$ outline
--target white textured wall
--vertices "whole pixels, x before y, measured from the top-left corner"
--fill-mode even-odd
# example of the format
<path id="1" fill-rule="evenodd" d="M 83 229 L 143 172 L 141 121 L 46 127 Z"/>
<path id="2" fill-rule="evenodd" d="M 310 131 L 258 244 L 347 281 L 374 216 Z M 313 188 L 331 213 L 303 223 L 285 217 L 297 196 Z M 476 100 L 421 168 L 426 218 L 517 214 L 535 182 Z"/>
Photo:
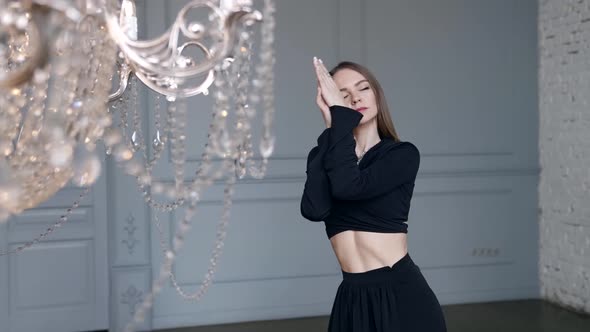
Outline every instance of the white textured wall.
<path id="1" fill-rule="evenodd" d="M 540 133 L 539 142 L 541 171 L 539 188 L 540 220 L 540 281 L 542 297 L 567 307 L 590 313 L 590 196 L 589 191 L 590 183 L 590 1 L 566 0 L 540 0 L 539 5 L 539 32 L 540 60 L 539 78 L 540 112 Z"/>

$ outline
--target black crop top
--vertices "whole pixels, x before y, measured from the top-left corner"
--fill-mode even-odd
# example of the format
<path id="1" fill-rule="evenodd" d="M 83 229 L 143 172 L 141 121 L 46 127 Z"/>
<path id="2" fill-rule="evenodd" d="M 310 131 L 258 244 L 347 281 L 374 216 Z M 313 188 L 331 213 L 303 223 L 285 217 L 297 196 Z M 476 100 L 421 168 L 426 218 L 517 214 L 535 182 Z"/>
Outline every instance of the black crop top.
<path id="1" fill-rule="evenodd" d="M 300 206 L 302 216 L 311 221 L 324 221 L 328 238 L 347 230 L 353 230 L 386 233 L 407 233 L 407 220 L 416 177 L 420 162 L 420 152 L 411 142 L 397 142 L 390 138 L 383 138 L 366 152 L 358 165 L 355 150 L 356 143 L 352 131 L 359 123 L 363 115 L 357 111 L 343 106 L 331 106 L 330 110 L 332 121 L 331 128 L 326 128 L 317 139 L 317 145 L 310 151 L 307 159 L 306 180 Z"/>

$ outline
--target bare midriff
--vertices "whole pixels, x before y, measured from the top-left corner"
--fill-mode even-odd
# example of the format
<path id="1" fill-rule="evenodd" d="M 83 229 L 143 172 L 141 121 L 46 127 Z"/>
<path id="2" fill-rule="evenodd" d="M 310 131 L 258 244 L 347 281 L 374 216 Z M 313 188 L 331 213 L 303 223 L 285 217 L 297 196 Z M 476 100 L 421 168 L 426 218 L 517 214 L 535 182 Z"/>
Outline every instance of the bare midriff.
<path id="1" fill-rule="evenodd" d="M 359 273 L 387 266 L 391 266 L 405 256 L 408 251 L 407 246 L 407 233 L 380 233 L 348 230 L 334 235 L 330 240 L 333 249 L 343 271 L 353 273 Z"/>

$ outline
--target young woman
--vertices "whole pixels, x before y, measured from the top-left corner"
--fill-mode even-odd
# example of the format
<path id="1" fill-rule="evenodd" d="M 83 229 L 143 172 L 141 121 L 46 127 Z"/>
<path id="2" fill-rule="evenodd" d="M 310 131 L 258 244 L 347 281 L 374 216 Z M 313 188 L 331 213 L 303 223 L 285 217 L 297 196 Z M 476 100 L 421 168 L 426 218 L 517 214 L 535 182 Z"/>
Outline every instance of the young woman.
<path id="1" fill-rule="evenodd" d="M 420 152 L 412 143 L 400 140 L 393 126 L 382 89 L 373 74 L 363 66 L 350 62 L 341 62 L 329 73 L 320 59 L 313 58 L 318 83 L 317 102 L 327 128 L 319 135 L 316 146 L 309 152 L 306 171 L 307 177 L 301 201 L 301 214 L 308 220 L 325 222 L 326 232 L 342 270 L 343 279 L 336 294 L 329 322 L 329 331 L 378 332 L 446 332 L 445 318 L 437 298 L 407 251 L 407 220 L 416 177 L 420 162 Z"/>

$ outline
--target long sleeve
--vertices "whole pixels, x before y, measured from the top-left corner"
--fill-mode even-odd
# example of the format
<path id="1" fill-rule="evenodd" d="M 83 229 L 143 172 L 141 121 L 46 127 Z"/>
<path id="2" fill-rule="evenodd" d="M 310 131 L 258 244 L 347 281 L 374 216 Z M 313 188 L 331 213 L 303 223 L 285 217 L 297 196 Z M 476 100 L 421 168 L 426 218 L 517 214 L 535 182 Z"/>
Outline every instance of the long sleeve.
<path id="1" fill-rule="evenodd" d="M 302 216 L 311 221 L 323 221 L 329 215 L 331 207 L 331 197 L 329 180 L 324 168 L 323 159 L 328 146 L 328 139 L 330 128 L 326 128 L 322 133 L 317 140 L 318 145 L 311 149 L 307 158 L 306 175 L 306 180 L 300 205 L 300 209 Z"/>
<path id="2" fill-rule="evenodd" d="M 324 167 L 329 180 L 332 196 L 337 199 L 346 200 L 360 200 L 379 196 L 388 192 L 398 186 L 415 180 L 420 161 L 420 154 L 417 148 L 410 142 L 401 142 L 387 149 L 377 160 L 367 167 L 361 170 L 357 164 L 357 157 L 355 151 L 356 144 L 352 131 L 358 124 L 362 118 L 362 114 L 349 108 L 341 106 L 332 106 L 330 110 L 332 119 L 332 127 L 328 140 L 329 144 L 328 149 L 324 157 Z"/>

